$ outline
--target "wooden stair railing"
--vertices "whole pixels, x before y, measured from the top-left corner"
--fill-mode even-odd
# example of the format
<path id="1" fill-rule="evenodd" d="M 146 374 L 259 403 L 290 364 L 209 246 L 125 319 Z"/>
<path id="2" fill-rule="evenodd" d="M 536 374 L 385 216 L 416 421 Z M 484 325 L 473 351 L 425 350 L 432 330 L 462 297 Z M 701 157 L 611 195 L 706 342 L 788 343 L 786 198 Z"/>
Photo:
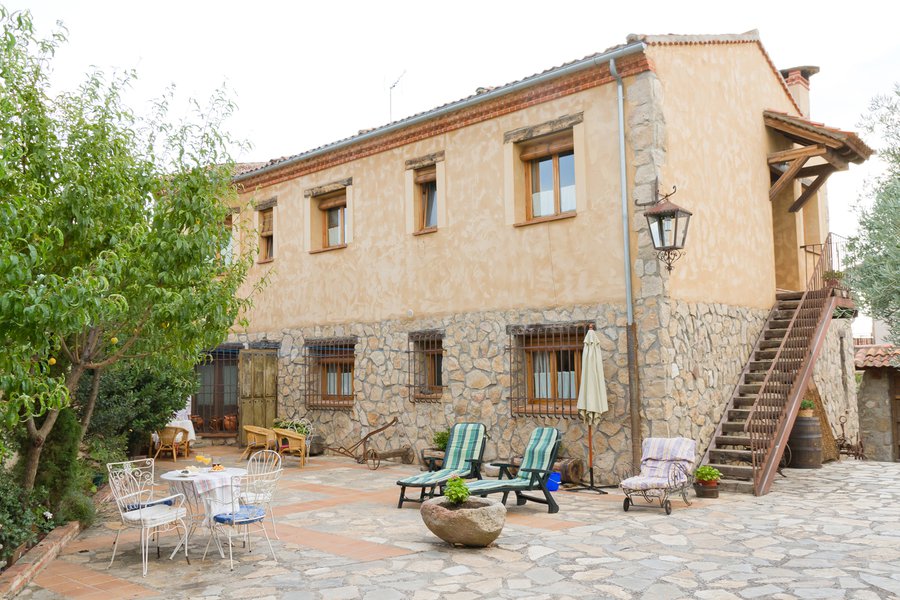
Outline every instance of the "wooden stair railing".
<path id="1" fill-rule="evenodd" d="M 834 307 L 830 289 L 824 287 L 823 274 L 832 264 L 831 236 L 829 235 L 804 292 L 800 298 L 780 344 L 760 386 L 743 428 L 750 438 L 754 494 L 765 495 L 770 489 L 798 411 L 800 402 L 812 375 L 812 368 L 823 344 Z"/>

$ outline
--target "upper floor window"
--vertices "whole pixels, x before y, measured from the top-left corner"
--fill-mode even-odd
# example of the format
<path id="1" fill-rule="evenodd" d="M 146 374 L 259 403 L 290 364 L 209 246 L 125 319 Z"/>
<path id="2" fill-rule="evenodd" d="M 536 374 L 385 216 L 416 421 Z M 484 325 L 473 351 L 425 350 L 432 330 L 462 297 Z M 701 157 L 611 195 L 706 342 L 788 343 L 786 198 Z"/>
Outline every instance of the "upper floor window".
<path id="1" fill-rule="evenodd" d="M 259 262 L 263 262 L 273 260 L 275 256 L 274 216 L 274 208 L 268 208 L 258 211 L 260 244 Z"/>
<path id="2" fill-rule="evenodd" d="M 319 210 L 324 213 L 323 224 L 323 248 L 339 247 L 346 245 L 346 193 L 344 189 L 333 194 L 323 197 L 319 201 Z"/>
<path id="3" fill-rule="evenodd" d="M 416 209 L 417 231 L 421 232 L 436 229 L 438 225 L 437 210 L 438 206 L 436 166 L 432 166 L 415 170 L 415 179 L 417 203 Z"/>
<path id="4" fill-rule="evenodd" d="M 223 237 L 220 245 L 220 249 L 216 256 L 221 258 L 226 265 L 232 265 L 234 261 L 235 247 L 235 215 L 233 213 L 226 216 L 223 223 L 222 232 Z"/>
<path id="5" fill-rule="evenodd" d="M 525 187 L 527 193 L 526 212 L 527 220 L 553 216 L 576 211 L 574 144 L 571 131 L 561 136 L 555 135 L 551 139 L 532 141 L 522 147 L 520 157 L 523 162 L 526 180 Z"/>

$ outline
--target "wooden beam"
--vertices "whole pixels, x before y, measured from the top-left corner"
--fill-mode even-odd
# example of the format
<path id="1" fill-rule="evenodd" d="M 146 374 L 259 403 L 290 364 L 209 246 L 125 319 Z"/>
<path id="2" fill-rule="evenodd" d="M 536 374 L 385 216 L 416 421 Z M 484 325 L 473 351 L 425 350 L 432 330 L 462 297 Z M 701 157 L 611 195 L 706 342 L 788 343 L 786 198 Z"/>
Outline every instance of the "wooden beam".
<path id="1" fill-rule="evenodd" d="M 770 188 L 770 201 L 774 200 L 779 193 L 789 184 L 795 179 L 798 172 L 808 160 L 809 156 L 802 156 L 792 161 L 789 167 Z"/>
<path id="2" fill-rule="evenodd" d="M 825 172 L 830 172 L 834 171 L 834 166 L 830 164 L 826 163 L 824 164 L 820 164 L 804 167 L 797 174 L 798 179 L 810 177 L 815 177 Z"/>
<path id="3" fill-rule="evenodd" d="M 818 143 L 833 148 L 840 148 L 843 143 L 828 136 L 820 134 L 814 131 L 791 124 L 769 117 L 764 117 L 765 125 L 786 135 L 795 137 L 804 140 L 808 143 Z"/>
<path id="4" fill-rule="evenodd" d="M 848 161 L 841 157 L 833 150 L 828 150 L 828 152 L 824 155 L 824 159 L 829 163 L 834 166 L 835 169 L 843 171 L 848 169 L 849 165 Z"/>
<path id="5" fill-rule="evenodd" d="M 836 170 L 832 168 L 832 170 L 821 174 L 807 187 L 796 201 L 789 207 L 789 212 L 798 212 L 817 190 L 823 186 L 827 178 Z"/>
<path id="6" fill-rule="evenodd" d="M 820 145 L 806 146 L 799 148 L 792 148 L 788 150 L 773 152 L 768 155 L 768 163 L 772 164 L 784 162 L 788 162 L 797 158 L 806 156 L 807 157 L 821 156 L 826 154 L 829 150 L 824 146 Z"/>

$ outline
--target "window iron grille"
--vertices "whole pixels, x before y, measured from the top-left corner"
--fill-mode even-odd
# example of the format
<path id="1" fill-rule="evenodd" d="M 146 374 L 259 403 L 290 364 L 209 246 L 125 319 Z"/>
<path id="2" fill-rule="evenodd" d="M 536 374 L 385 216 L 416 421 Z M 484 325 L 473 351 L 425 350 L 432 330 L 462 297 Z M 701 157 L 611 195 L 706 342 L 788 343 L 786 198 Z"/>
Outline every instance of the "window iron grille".
<path id="1" fill-rule="evenodd" d="M 591 324 L 587 322 L 509 326 L 507 332 L 509 336 L 510 382 L 509 398 L 512 416 L 577 417 L 577 398 L 581 375 L 581 360 L 584 338 Z"/>
<path id="2" fill-rule="evenodd" d="M 354 374 L 356 337 L 328 338 L 307 340 L 303 348 L 302 359 L 304 378 L 303 395 L 307 409 L 352 410 L 354 403 Z"/>
<path id="3" fill-rule="evenodd" d="M 444 354 L 443 343 L 444 332 L 439 330 L 428 330 L 408 333 L 408 348 L 409 384 L 410 399 L 414 402 L 439 402 L 446 386 L 443 368 L 443 358 Z"/>

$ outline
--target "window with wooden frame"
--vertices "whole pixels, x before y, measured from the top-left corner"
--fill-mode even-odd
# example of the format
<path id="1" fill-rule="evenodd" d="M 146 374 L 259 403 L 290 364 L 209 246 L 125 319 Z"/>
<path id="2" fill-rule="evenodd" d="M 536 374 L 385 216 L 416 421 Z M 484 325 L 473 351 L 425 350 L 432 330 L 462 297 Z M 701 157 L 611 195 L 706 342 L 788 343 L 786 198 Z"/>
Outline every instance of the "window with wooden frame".
<path id="1" fill-rule="evenodd" d="M 260 245 L 259 262 L 265 262 L 274 260 L 275 254 L 274 219 L 274 208 L 268 208 L 263 210 L 258 210 L 259 227 Z"/>
<path id="2" fill-rule="evenodd" d="M 587 323 L 517 326 L 508 328 L 511 375 L 510 404 L 513 415 L 529 415 L 559 417 L 573 417 L 577 415 L 576 405 L 581 373 L 581 361 L 584 338 L 589 326 L 588 322 Z"/>
<path id="3" fill-rule="evenodd" d="M 526 199 L 526 221 L 572 213 L 576 210 L 574 143 L 572 131 L 533 140 L 521 144 L 519 158 L 524 164 Z"/>
<path id="4" fill-rule="evenodd" d="M 416 200 L 416 230 L 419 234 L 437 230 L 438 225 L 437 208 L 438 210 L 437 171 L 436 164 L 415 170 L 414 177 Z"/>
<path id="5" fill-rule="evenodd" d="M 350 338 L 334 338 L 307 340 L 303 349 L 304 381 L 304 396 L 307 409 L 325 409 L 348 410 L 353 408 L 354 400 L 354 374 L 356 337 Z"/>
<path id="6" fill-rule="evenodd" d="M 235 250 L 234 239 L 234 214 L 230 214 L 225 217 L 223 224 L 223 238 L 220 246 L 219 257 L 221 257 L 226 265 L 232 265 L 234 261 L 234 254 Z"/>
<path id="7" fill-rule="evenodd" d="M 410 400 L 415 401 L 440 401 L 445 387 L 443 369 L 443 332 L 436 330 L 409 332 L 408 343 Z"/>
<path id="8" fill-rule="evenodd" d="M 323 229 L 322 248 L 342 247 L 346 245 L 346 190 L 341 190 L 318 199 L 318 208 L 323 214 Z"/>

